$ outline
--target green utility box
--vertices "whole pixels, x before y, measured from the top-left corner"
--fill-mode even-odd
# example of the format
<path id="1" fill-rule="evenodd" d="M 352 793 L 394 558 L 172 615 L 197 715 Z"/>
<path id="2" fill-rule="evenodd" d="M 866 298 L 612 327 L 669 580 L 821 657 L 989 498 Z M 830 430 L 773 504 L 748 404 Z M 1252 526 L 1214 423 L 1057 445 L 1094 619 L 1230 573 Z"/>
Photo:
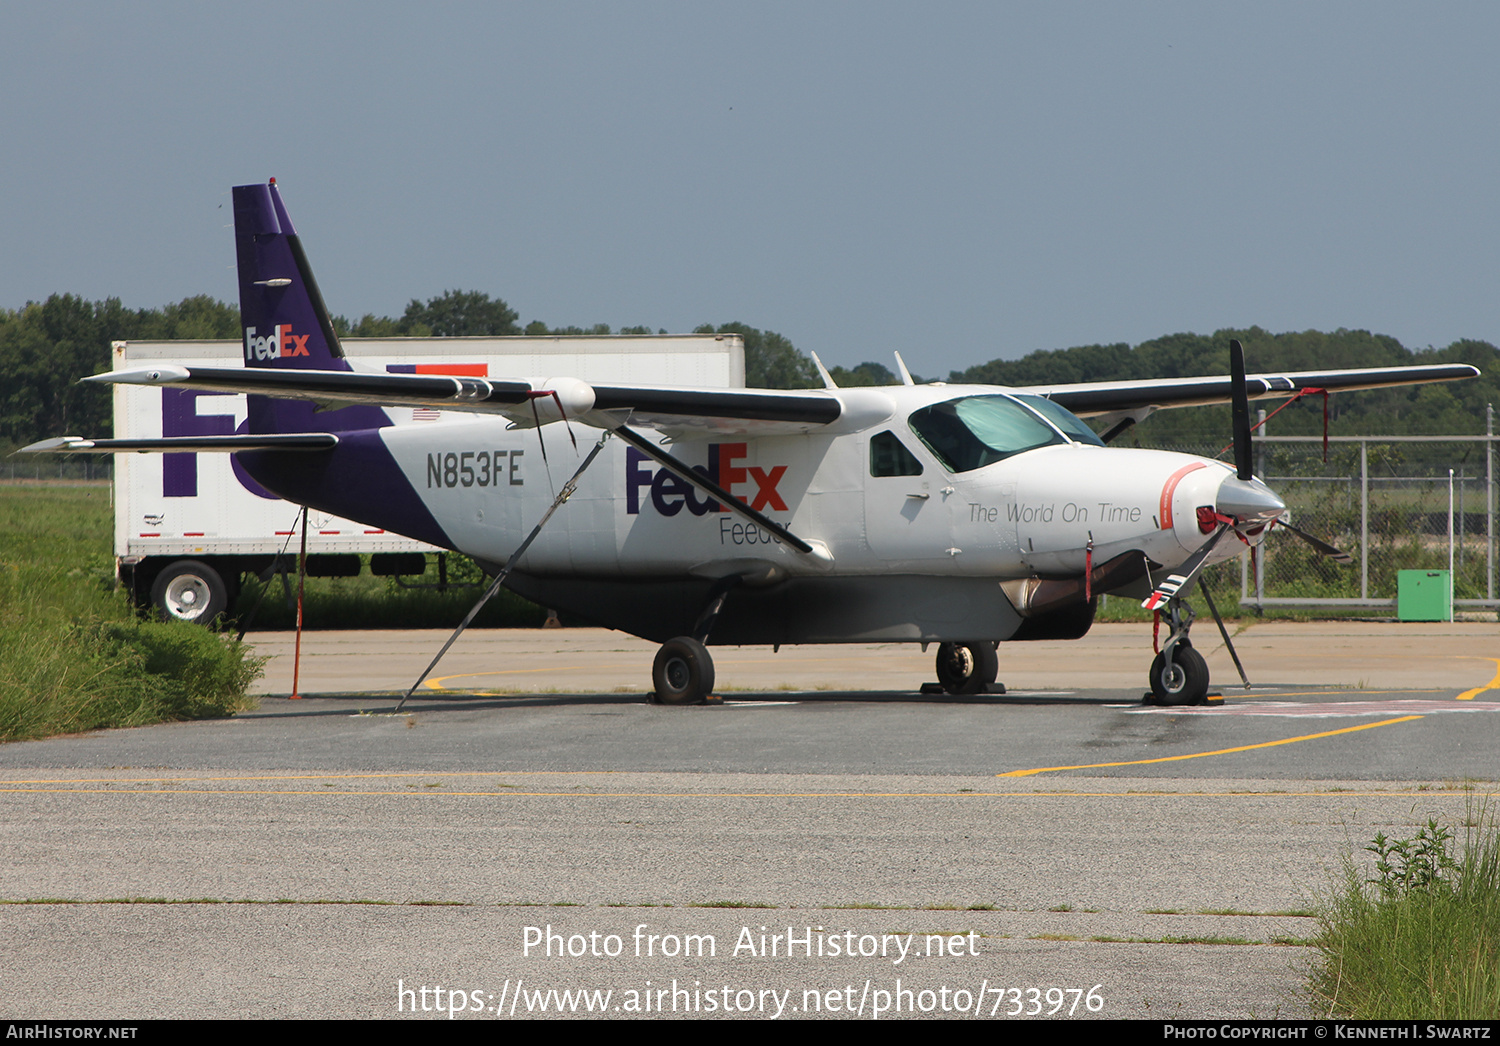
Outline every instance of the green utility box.
<path id="1" fill-rule="evenodd" d="M 1446 570 L 1400 570 L 1398 574 L 1397 608 L 1399 621 L 1447 621 L 1451 618 L 1452 596 L 1450 573 Z"/>

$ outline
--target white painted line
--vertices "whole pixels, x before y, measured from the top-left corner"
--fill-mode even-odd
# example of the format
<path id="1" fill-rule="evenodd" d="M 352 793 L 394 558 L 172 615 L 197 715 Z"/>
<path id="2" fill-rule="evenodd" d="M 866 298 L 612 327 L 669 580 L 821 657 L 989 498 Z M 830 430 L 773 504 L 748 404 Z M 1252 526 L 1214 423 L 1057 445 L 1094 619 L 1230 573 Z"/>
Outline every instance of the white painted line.
<path id="1" fill-rule="evenodd" d="M 1397 699 L 1386 701 L 1362 701 L 1317 703 L 1299 702 L 1243 702 L 1227 703 L 1221 706 L 1109 706 L 1123 709 L 1129 714 L 1157 714 L 1229 716 L 1233 715 L 1296 718 L 1327 718 L 1413 714 L 1425 715 L 1451 713 L 1500 712 L 1500 702 L 1471 702 L 1460 705 L 1450 701 L 1411 699 Z"/>

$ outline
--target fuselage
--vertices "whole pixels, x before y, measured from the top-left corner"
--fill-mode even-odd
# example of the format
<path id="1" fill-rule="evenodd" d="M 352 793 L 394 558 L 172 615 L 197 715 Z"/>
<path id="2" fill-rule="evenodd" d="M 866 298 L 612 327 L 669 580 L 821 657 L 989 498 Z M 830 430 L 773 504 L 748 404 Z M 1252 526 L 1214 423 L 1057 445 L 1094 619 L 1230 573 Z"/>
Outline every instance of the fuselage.
<path id="1" fill-rule="evenodd" d="M 612 440 L 517 566 L 531 577 L 636 580 L 738 576 L 754 586 L 794 577 L 909 575 L 996 579 L 1078 577 L 1086 567 L 1134 550 L 1170 570 L 1201 544 L 1207 531 L 1197 510 L 1214 506 L 1230 467 L 1220 462 L 1174 453 L 1103 446 L 1075 417 L 996 387 L 923 385 L 827 392 L 850 400 L 844 423 L 760 433 L 753 424 L 717 436 L 677 433 L 663 448 L 797 535 L 826 546 L 831 563 L 799 553 L 621 440 Z M 598 432 L 587 425 L 555 423 L 530 430 L 485 417 L 389 427 L 345 436 L 334 457 L 362 448 L 364 477 L 337 490 L 300 488 L 284 492 L 326 510 L 397 530 L 408 524 L 389 513 L 412 500 L 396 487 L 406 486 L 429 514 L 447 546 L 490 563 L 504 563 L 544 514 Z M 280 482 L 272 455 L 254 471 L 274 490 Z M 393 466 L 384 478 L 369 474 L 378 444 Z M 1229 558 L 1246 546 L 1223 542 L 1215 558 Z"/>

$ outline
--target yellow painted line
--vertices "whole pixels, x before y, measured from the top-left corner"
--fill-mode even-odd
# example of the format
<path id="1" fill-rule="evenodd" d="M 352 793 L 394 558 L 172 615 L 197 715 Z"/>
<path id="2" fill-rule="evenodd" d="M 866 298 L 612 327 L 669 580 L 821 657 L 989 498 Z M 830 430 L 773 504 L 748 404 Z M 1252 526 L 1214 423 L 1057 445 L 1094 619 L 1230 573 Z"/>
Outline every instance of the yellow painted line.
<path id="1" fill-rule="evenodd" d="M 1470 690 L 1458 695 L 1457 700 L 1471 700 L 1481 693 L 1490 690 L 1500 689 L 1500 658 L 1482 658 L 1495 662 L 1497 666 L 1497 672 L 1494 678 L 1486 685 Z"/>
<path id="2" fill-rule="evenodd" d="M 501 670 L 482 672 L 457 674 L 428 679 L 423 683 L 424 688 L 436 690 L 448 690 L 443 684 L 449 680 L 482 676 L 493 676 L 520 674 L 532 674 L 567 671 L 583 671 L 582 666 L 555 666 L 555 667 L 515 670 Z M 632 666 L 602 666 L 606 668 L 623 668 Z"/>
<path id="3" fill-rule="evenodd" d="M 1139 760 L 1040 768 L 1012 771 L 995 775 L 999 777 L 1021 777 L 1056 771 L 1143 765 L 1171 762 L 1236 753 L 1340 735 L 1423 718 L 1419 715 L 1413 715 L 1319 733 L 1206 752 Z"/>

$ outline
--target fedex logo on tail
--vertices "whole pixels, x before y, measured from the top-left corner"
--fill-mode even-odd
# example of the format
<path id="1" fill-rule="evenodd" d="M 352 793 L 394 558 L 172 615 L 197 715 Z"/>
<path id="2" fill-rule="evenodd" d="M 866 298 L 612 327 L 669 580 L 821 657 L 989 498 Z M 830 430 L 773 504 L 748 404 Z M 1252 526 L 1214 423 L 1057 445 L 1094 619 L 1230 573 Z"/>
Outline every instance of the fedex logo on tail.
<path id="1" fill-rule="evenodd" d="M 666 468 L 655 468 L 653 460 L 634 447 L 626 447 L 626 514 L 639 514 L 644 499 L 662 516 L 675 516 L 685 507 L 694 517 L 713 512 L 725 512 L 730 510 Z M 789 466 L 777 465 L 767 469 L 737 464 L 747 453 L 747 443 L 707 444 L 707 465 L 692 468 L 747 503 L 755 510 L 785 511 L 789 508 L 777 489 Z M 746 489 L 746 484 L 754 484 L 754 490 Z"/>
<path id="2" fill-rule="evenodd" d="M 292 324 L 277 324 L 270 335 L 256 337 L 257 327 L 246 327 L 244 333 L 244 355 L 247 363 L 257 360 L 279 359 L 284 357 L 311 356 L 306 343 L 311 335 L 295 335 Z"/>

